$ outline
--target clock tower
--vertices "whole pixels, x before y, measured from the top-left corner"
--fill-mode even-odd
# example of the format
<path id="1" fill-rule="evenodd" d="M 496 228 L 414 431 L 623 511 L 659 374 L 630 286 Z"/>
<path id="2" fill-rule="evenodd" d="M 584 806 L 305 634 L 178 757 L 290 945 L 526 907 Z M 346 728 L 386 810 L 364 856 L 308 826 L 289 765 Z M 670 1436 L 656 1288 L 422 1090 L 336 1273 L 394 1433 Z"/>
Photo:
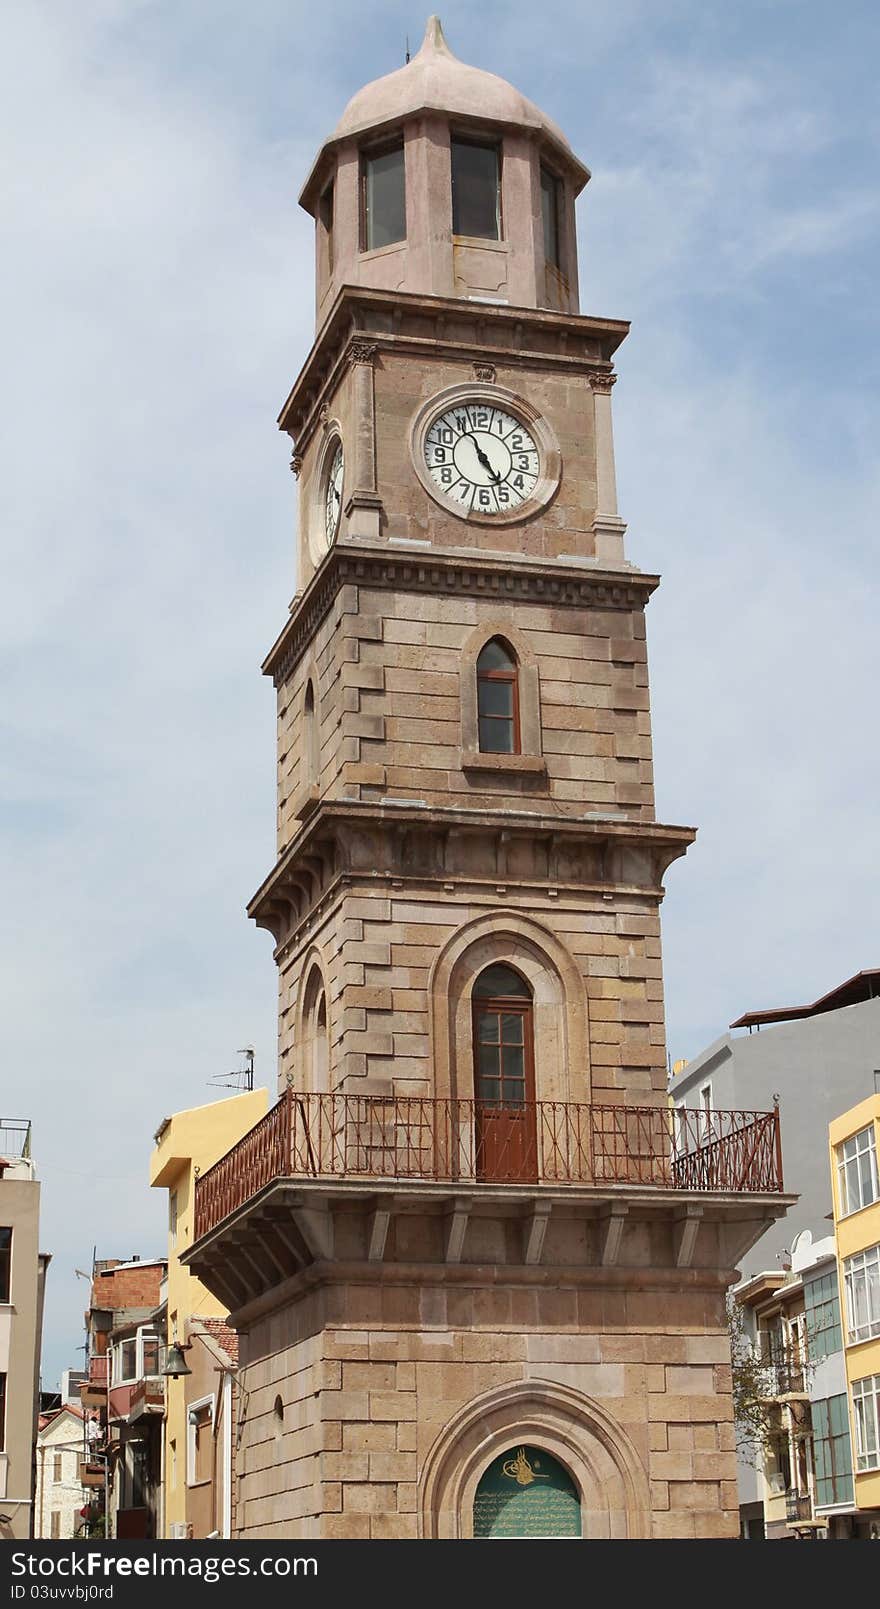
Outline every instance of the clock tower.
<path id="1" fill-rule="evenodd" d="M 737 1259 L 782 1210 L 777 1114 L 669 1114 L 658 915 L 664 874 L 695 834 L 655 820 L 644 611 L 658 580 L 628 562 L 617 504 L 611 418 L 614 356 L 628 325 L 579 313 L 575 200 L 590 175 L 553 121 L 509 84 L 454 58 L 434 17 L 414 60 L 356 94 L 312 166 L 300 202 L 315 219 L 317 337 L 280 415 L 298 482 L 297 595 L 264 667 L 278 691 L 278 837 L 276 861 L 248 910 L 273 937 L 280 984 L 279 1105 L 198 1184 L 196 1243 L 186 1258 L 228 1304 L 240 1333 L 243 1387 L 238 1511 L 241 1536 L 421 1537 L 490 1535 L 725 1536 L 738 1533 L 725 1293 Z"/>

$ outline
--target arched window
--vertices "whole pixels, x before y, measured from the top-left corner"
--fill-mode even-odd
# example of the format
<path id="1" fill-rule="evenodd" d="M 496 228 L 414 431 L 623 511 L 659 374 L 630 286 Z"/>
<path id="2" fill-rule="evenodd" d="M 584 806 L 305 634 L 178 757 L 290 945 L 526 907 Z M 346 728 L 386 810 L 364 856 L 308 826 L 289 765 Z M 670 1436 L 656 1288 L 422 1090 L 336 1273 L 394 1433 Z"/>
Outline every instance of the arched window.
<path id="1" fill-rule="evenodd" d="M 305 786 L 309 788 L 319 786 L 320 752 L 314 685 L 311 678 L 306 687 L 303 706 L 304 729 L 303 734 L 303 765 Z"/>
<path id="2" fill-rule="evenodd" d="M 479 750 L 486 753 L 517 754 L 521 752 L 519 705 L 519 678 L 517 661 L 507 644 L 501 638 L 492 638 L 483 648 L 477 660 L 477 690 Z"/>
<path id="3" fill-rule="evenodd" d="M 306 1092 L 318 1094 L 327 1093 L 329 1088 L 329 1050 L 326 996 L 320 971 L 316 966 L 309 977 L 304 999 L 302 1029 L 302 1070 L 303 1086 Z"/>
<path id="4" fill-rule="evenodd" d="M 478 1177 L 500 1181 L 528 1181 L 537 1177 L 534 1071 L 533 1004 L 530 987 L 512 967 L 499 963 L 487 967 L 476 981 L 473 992 L 475 1124 L 475 1162 Z"/>

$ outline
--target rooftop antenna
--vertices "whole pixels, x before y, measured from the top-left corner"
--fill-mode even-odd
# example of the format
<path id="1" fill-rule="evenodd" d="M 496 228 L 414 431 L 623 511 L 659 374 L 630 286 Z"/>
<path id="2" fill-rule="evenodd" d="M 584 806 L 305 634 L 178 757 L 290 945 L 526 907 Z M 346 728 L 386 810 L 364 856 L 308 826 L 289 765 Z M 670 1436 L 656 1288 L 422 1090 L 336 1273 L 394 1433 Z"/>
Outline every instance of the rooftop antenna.
<path id="1" fill-rule="evenodd" d="M 242 1066 L 227 1073 L 215 1075 L 208 1080 L 209 1086 L 231 1088 L 243 1092 L 252 1092 L 254 1087 L 254 1064 L 255 1054 L 254 1047 L 249 1045 L 239 1050 L 238 1054 L 244 1059 Z"/>
<path id="2" fill-rule="evenodd" d="M 410 51 L 408 35 L 406 36 L 405 51 L 405 63 L 408 64 L 410 63 Z"/>

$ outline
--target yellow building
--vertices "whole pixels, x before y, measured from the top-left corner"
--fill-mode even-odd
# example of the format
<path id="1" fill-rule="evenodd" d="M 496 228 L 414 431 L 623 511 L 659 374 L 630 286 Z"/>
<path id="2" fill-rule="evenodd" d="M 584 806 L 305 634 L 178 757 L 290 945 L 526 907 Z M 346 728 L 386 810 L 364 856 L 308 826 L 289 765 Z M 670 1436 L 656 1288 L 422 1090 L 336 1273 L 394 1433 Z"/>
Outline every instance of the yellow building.
<path id="1" fill-rule="evenodd" d="M 852 1439 L 856 1507 L 862 1511 L 877 1510 L 880 1520 L 880 1188 L 877 1157 L 880 1150 L 880 1091 L 831 1122 L 829 1131 L 835 1226 Z"/>
<path id="2" fill-rule="evenodd" d="M 176 1537 L 191 1534 L 193 1500 L 203 1482 L 199 1449 L 200 1415 L 209 1421 L 209 1429 L 219 1437 L 224 1401 L 218 1369 L 211 1366 L 204 1396 L 193 1401 L 191 1383 L 203 1374 L 201 1353 L 212 1341 L 202 1341 L 207 1321 L 226 1317 L 221 1303 L 179 1259 L 193 1241 L 195 1182 L 266 1113 L 269 1093 L 262 1088 L 166 1117 L 156 1133 L 150 1168 L 150 1185 L 169 1190 L 168 1238 L 167 1340 L 182 1343 L 187 1350 L 196 1344 L 193 1375 L 166 1379 L 164 1468 L 165 1476 L 164 1535 Z M 215 1513 L 216 1529 L 224 1530 Z"/>

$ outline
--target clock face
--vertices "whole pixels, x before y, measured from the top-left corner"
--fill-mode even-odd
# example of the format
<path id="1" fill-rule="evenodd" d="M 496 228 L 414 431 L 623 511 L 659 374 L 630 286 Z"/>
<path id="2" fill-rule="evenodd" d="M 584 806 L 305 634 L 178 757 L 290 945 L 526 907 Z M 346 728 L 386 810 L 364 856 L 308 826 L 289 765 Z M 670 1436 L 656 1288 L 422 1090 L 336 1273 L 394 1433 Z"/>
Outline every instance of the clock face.
<path id="1" fill-rule="evenodd" d="M 423 449 L 425 464 L 431 482 L 438 492 L 461 510 L 485 518 L 508 516 L 531 498 L 541 474 L 541 458 L 535 438 L 528 427 L 506 409 L 489 401 L 464 399 L 437 416 L 426 430 Z"/>
<path id="2" fill-rule="evenodd" d="M 341 513 L 344 465 L 343 447 L 339 442 L 332 456 L 326 483 L 324 502 L 325 536 L 328 546 L 334 541 L 338 531 Z"/>

